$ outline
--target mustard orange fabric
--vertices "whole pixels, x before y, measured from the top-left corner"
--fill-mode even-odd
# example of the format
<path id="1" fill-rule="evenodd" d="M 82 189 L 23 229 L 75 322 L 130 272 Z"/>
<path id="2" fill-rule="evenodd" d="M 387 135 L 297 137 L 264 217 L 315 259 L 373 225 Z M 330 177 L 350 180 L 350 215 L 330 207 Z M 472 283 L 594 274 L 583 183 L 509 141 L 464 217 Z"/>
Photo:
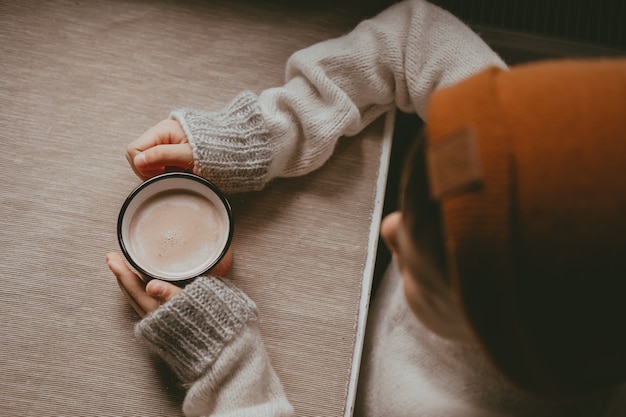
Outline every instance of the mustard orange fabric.
<path id="1" fill-rule="evenodd" d="M 626 59 L 603 59 L 540 62 L 516 67 L 509 71 L 490 68 L 454 86 L 436 92 L 430 102 L 427 132 L 431 148 L 464 131 L 475 140 L 481 180 L 479 187 L 442 196 L 441 201 L 449 270 L 457 284 L 470 321 L 486 349 L 500 367 L 515 380 L 535 391 L 581 391 L 626 378 L 626 343 L 622 324 L 626 316 L 623 299 L 626 288 Z"/>

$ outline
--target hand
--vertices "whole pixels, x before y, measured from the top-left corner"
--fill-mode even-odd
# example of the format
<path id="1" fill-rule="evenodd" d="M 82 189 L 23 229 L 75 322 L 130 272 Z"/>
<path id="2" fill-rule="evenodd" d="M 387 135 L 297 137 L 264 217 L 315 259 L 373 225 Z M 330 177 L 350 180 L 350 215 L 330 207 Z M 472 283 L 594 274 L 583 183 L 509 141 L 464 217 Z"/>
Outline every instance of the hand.
<path id="1" fill-rule="evenodd" d="M 192 150 L 185 133 L 180 124 L 176 120 L 167 119 L 158 123 L 143 134 L 136 140 L 128 145 L 126 152 L 126 157 L 134 172 L 143 180 L 147 179 L 165 172 L 166 167 L 177 167 L 184 170 L 193 169 L 194 163 Z"/>
<path id="2" fill-rule="evenodd" d="M 143 317 L 155 310 L 161 305 L 179 293 L 182 289 L 170 283 L 158 280 L 151 280 L 147 283 L 138 275 L 128 268 L 122 257 L 116 253 L 109 253 L 106 257 L 106 261 L 109 268 L 116 277 L 119 286 L 130 304 L 139 315 Z"/>
<path id="3" fill-rule="evenodd" d="M 129 268 L 122 257 L 116 253 L 109 253 L 106 257 L 106 261 L 109 268 L 117 278 L 118 284 L 128 300 L 130 304 L 139 315 L 143 317 L 155 310 L 160 306 L 182 291 L 182 289 L 171 283 L 155 279 L 151 280 L 146 283 L 143 279 Z M 229 250 L 224 257 L 211 271 L 211 275 L 221 277 L 226 277 L 229 273 L 232 262 L 232 250 Z"/>

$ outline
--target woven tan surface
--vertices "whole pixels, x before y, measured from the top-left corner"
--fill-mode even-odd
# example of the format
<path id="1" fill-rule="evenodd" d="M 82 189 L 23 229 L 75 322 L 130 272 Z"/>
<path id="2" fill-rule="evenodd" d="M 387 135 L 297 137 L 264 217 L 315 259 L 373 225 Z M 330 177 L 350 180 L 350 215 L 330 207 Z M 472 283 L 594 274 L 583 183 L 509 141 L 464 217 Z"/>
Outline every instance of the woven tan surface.
<path id="1" fill-rule="evenodd" d="M 285 60 L 295 50 L 351 29 L 361 18 L 351 10 L 236 2 L 218 2 L 57 1 L 0 1 L 0 273 L 0 416 L 128 416 L 179 415 L 182 392 L 163 365 L 140 348 L 131 331 L 137 317 L 126 303 L 104 261 L 105 252 L 118 249 L 114 230 L 122 199 L 139 183 L 122 156 L 126 144 L 180 105 L 218 110 L 243 88 L 258 91 L 281 83 Z M 259 305 L 264 339 L 271 358 L 298 415 L 343 416 L 348 387 L 380 154 L 383 123 L 379 120 L 365 135 L 341 141 L 335 156 L 324 167 L 309 177 L 275 181 L 266 191 L 233 197 L 236 226 L 234 277 Z"/>

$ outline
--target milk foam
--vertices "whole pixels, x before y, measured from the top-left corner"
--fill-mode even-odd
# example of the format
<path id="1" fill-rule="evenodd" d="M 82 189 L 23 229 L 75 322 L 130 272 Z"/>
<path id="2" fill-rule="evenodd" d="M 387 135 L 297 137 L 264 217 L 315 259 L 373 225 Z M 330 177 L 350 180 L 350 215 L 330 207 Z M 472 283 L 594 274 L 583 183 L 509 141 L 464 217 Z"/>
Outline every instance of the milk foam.
<path id="1" fill-rule="evenodd" d="M 228 227 L 217 209 L 211 201 L 197 193 L 185 190 L 168 190 L 156 194 L 145 201 L 136 210 L 129 226 L 128 245 L 136 262 L 147 272 L 158 276 L 169 277 L 180 275 L 195 270 L 203 265 L 210 265 L 220 254 L 227 238 Z"/>

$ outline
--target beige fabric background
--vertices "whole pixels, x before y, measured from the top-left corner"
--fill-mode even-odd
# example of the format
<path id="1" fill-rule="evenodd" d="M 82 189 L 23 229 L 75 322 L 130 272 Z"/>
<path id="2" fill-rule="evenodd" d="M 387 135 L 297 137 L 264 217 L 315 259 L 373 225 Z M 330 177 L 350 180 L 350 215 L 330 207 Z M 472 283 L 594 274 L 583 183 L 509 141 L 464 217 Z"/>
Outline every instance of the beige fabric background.
<path id="1" fill-rule="evenodd" d="M 367 11 L 358 4 L 310 6 L 236 1 L 180 2 L 175 1 L 0 1 L 0 334 L 0 416 L 133 416 L 180 415 L 181 390 L 164 365 L 141 349 L 131 332 L 137 317 L 129 307 L 104 263 L 105 252 L 118 249 L 115 233 L 116 218 L 124 197 L 139 183 L 123 157 L 125 145 L 178 106 L 218 109 L 242 89 L 259 90 L 282 83 L 284 63 L 292 51 L 350 30 Z M 342 140 L 335 155 L 325 167 L 308 177 L 275 181 L 263 192 L 232 197 L 236 222 L 234 279 L 258 302 L 266 347 L 298 415 L 344 415 L 361 300 L 361 280 L 366 267 L 367 246 L 381 153 L 382 119 L 360 137 Z"/>

